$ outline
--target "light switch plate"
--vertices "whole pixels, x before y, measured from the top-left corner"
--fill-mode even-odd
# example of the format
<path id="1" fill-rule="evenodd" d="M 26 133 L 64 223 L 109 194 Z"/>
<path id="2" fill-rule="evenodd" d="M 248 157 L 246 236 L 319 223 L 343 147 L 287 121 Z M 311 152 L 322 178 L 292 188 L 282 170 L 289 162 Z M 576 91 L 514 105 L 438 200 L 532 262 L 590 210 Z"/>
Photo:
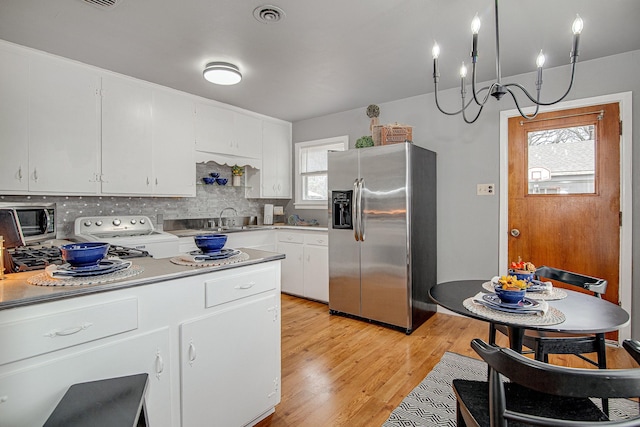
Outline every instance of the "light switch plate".
<path id="1" fill-rule="evenodd" d="M 495 195 L 495 184 L 491 183 L 487 184 L 477 184 L 477 195 L 485 196 L 490 195 Z"/>

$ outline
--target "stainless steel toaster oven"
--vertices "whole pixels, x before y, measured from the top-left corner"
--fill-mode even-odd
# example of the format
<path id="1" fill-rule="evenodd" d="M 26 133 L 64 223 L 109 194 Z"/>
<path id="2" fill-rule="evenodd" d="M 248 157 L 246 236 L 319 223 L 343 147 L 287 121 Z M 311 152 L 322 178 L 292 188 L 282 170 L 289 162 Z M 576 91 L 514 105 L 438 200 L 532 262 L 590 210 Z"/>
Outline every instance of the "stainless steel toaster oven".
<path id="1" fill-rule="evenodd" d="M 24 244 L 31 244 L 56 238 L 56 207 L 55 203 L 16 203 L 4 202 L 0 204 L 0 210 L 7 211 L 11 211 L 12 215 L 5 215 L 6 218 L 11 217 L 16 218 L 19 231 L 23 238 Z"/>

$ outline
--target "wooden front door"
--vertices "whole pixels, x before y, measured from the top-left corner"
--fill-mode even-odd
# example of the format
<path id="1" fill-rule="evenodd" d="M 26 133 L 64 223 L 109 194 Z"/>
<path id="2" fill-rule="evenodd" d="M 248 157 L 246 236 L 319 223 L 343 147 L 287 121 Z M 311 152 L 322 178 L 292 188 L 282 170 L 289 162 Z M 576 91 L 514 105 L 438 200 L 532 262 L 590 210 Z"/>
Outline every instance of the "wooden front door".
<path id="1" fill-rule="evenodd" d="M 517 116 L 509 119 L 508 178 L 509 209 L 508 218 L 509 234 L 508 253 L 510 261 L 531 261 L 537 266 L 546 265 L 608 280 L 605 298 L 614 303 L 619 304 L 620 208 L 620 134 L 619 103 L 614 103 L 539 114 L 532 122 Z"/>

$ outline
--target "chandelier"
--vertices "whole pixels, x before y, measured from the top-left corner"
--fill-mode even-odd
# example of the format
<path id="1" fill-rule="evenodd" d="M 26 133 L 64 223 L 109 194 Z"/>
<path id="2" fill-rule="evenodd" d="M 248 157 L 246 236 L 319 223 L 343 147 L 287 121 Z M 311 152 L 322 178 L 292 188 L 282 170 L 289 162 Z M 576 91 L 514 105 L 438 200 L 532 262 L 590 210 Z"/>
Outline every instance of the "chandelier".
<path id="1" fill-rule="evenodd" d="M 440 48 L 435 42 L 432 50 L 433 62 L 433 74 L 435 93 L 435 102 L 438 109 L 446 115 L 453 115 L 462 114 L 464 121 L 470 124 L 475 122 L 480 115 L 489 97 L 493 96 L 496 100 L 500 100 L 507 93 L 511 96 L 521 116 L 526 119 L 532 119 L 537 116 L 540 106 L 546 106 L 553 105 L 563 100 L 569 93 L 573 84 L 578 53 L 579 38 L 583 27 L 583 20 L 577 15 L 572 25 L 573 37 L 573 43 L 570 55 L 571 75 L 569 85 L 565 93 L 555 101 L 543 103 L 540 99 L 542 84 L 542 71 L 545 59 L 541 49 L 536 61 L 537 69 L 536 94 L 535 98 L 521 85 L 517 83 L 502 83 L 501 74 L 499 29 L 498 6 L 498 0 L 495 0 L 496 63 L 496 70 L 497 78 L 495 82 L 476 91 L 476 65 L 478 57 L 478 35 L 480 27 L 480 20 L 477 13 L 471 23 L 472 37 L 472 49 L 471 53 L 472 65 L 472 75 L 471 80 L 472 98 L 466 101 L 466 81 L 467 69 L 464 61 L 460 69 L 461 86 L 461 108 L 454 112 L 449 112 L 442 109 L 438 100 L 438 87 L 439 77 L 438 58 L 440 54 Z M 535 111 L 530 115 L 525 114 L 522 110 L 514 92 L 515 89 L 520 89 L 525 96 L 536 105 Z M 473 102 L 479 107 L 476 115 L 471 120 L 466 116 L 467 109 Z"/>

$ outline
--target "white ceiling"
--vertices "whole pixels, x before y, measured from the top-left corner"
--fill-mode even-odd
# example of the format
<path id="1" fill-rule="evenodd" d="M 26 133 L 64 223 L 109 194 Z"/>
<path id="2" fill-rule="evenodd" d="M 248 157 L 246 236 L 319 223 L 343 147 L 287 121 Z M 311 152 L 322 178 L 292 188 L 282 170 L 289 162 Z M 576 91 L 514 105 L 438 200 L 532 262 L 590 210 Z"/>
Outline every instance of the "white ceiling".
<path id="1" fill-rule="evenodd" d="M 426 93 L 433 92 L 431 47 L 435 38 L 442 49 L 440 64 L 442 89 L 460 84 L 456 74 L 461 62 L 468 61 L 471 40 L 469 25 L 476 11 L 481 19 L 479 81 L 495 78 L 495 44 L 492 0 L 219 0 L 121 0 L 113 9 L 100 9 L 81 0 L 0 0 L 0 39 L 27 46 L 285 120 L 295 121 Z M 577 12 L 583 18 L 585 27 L 580 44 L 580 61 L 640 49 L 640 0 L 503 0 L 500 4 L 502 74 L 506 76 L 534 71 L 537 52 L 543 48 L 547 57 L 546 66 L 553 67 L 568 63 L 572 37 L 570 27 Z M 202 78 L 202 68 L 210 61 L 232 62 L 239 66 L 245 79 L 234 86 L 214 86 Z M 273 4 L 283 9 L 287 15 L 279 23 L 263 24 L 253 18 L 253 9 L 264 4 Z M 577 80 L 581 76 L 578 63 Z"/>

